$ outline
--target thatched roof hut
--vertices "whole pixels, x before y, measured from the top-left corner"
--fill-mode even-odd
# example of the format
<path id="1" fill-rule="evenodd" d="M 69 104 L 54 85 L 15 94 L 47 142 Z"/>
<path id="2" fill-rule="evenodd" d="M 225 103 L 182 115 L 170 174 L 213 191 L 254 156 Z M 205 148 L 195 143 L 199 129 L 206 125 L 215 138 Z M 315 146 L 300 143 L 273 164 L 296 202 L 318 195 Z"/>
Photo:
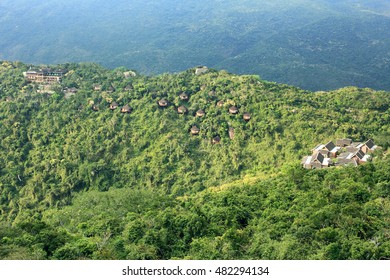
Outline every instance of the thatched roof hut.
<path id="1" fill-rule="evenodd" d="M 192 135 L 198 135 L 200 131 L 200 130 L 197 126 L 193 125 L 195 126 L 192 126 L 190 131 Z"/>
<path id="2" fill-rule="evenodd" d="M 124 113 L 131 113 L 133 109 L 127 104 L 121 108 L 121 112 Z"/>
<path id="3" fill-rule="evenodd" d="M 100 84 L 94 84 L 93 87 L 94 90 L 97 91 L 101 90 L 101 88 L 102 88 Z"/>
<path id="4" fill-rule="evenodd" d="M 201 109 L 200 109 L 196 112 L 196 116 L 198 117 L 202 117 L 205 116 L 205 111 Z"/>
<path id="5" fill-rule="evenodd" d="M 231 106 L 229 109 L 229 113 L 232 114 L 237 114 L 238 112 L 238 108 L 235 106 Z"/>
<path id="6" fill-rule="evenodd" d="M 219 144 L 221 140 L 222 139 L 218 136 L 215 136 L 212 140 L 212 144 Z"/>
<path id="7" fill-rule="evenodd" d="M 189 99 L 189 96 L 185 93 L 184 92 L 179 95 L 180 100 L 181 100 L 185 101 Z"/>
<path id="8" fill-rule="evenodd" d="M 129 91 L 133 89 L 133 85 L 132 84 L 128 84 L 128 85 L 125 86 L 127 87 L 123 88 L 127 91 Z"/>
<path id="9" fill-rule="evenodd" d="M 99 107 L 95 104 L 93 104 L 91 108 L 92 108 L 93 111 L 99 111 Z"/>
<path id="10" fill-rule="evenodd" d="M 78 92 L 78 89 L 74 87 L 70 87 L 72 88 L 66 88 L 65 87 L 64 92 L 69 93 L 74 93 L 74 94 Z"/>
<path id="11" fill-rule="evenodd" d="M 135 77 L 136 75 L 137 74 L 133 71 L 127 71 L 123 73 L 124 77 L 126 78 Z"/>
<path id="12" fill-rule="evenodd" d="M 188 110 L 187 109 L 185 106 L 179 106 L 177 110 L 179 114 L 183 114 L 187 113 Z"/>
<path id="13" fill-rule="evenodd" d="M 115 101 L 111 103 L 109 108 L 111 109 L 109 110 L 114 110 L 118 108 L 118 106 L 119 106 L 117 102 L 115 102 Z"/>
<path id="14" fill-rule="evenodd" d="M 168 105 L 168 101 L 166 99 L 162 99 L 158 101 L 158 105 L 161 107 L 167 107 Z"/>
<path id="15" fill-rule="evenodd" d="M 212 90 L 208 92 L 208 95 L 211 97 L 215 96 L 216 94 L 217 93 L 213 90 Z"/>
<path id="16" fill-rule="evenodd" d="M 113 93 L 115 90 L 116 89 L 112 86 L 110 86 L 109 88 L 108 86 L 107 92 L 109 93 Z"/>
<path id="17" fill-rule="evenodd" d="M 223 106 L 225 102 L 221 100 L 217 102 L 217 106 L 220 107 L 222 107 Z"/>
<path id="18" fill-rule="evenodd" d="M 243 118 L 245 121 L 249 121 L 251 118 L 251 117 L 250 113 L 246 112 L 243 114 Z"/>

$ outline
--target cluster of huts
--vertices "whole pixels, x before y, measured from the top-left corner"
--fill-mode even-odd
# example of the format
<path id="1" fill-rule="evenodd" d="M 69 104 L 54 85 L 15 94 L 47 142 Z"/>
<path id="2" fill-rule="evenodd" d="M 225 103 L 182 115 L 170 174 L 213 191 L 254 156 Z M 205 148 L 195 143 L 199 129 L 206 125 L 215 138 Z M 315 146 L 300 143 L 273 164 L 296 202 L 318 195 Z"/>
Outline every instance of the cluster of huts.
<path id="1" fill-rule="evenodd" d="M 163 109 L 168 107 L 172 104 L 166 99 L 160 99 L 157 103 L 159 107 Z M 200 129 L 197 125 L 193 125 L 189 130 L 190 134 L 195 136 L 200 134 Z M 176 108 L 178 114 L 188 114 L 188 109 L 185 105 L 181 105 Z M 131 113 L 134 109 L 127 104 L 120 108 L 121 113 Z M 234 115 L 239 114 L 239 109 L 235 106 L 230 106 L 228 110 L 229 114 Z M 189 100 L 189 95 L 184 92 L 179 95 L 179 98 L 183 103 Z M 206 114 L 205 110 L 200 109 L 195 112 L 195 117 L 201 118 L 205 116 Z M 119 108 L 119 104 L 114 101 L 109 105 L 109 109 L 113 111 Z M 251 118 L 251 114 L 248 112 L 243 112 L 242 117 L 247 123 Z M 219 135 L 216 135 L 212 140 L 212 144 L 216 144 L 220 143 L 221 139 Z M 234 128 L 230 127 L 228 131 L 229 136 L 230 140 L 234 138 Z M 99 106 L 96 104 L 92 104 L 90 108 L 94 111 L 99 111 Z M 218 101 L 215 106 L 221 107 L 225 104 L 224 101 Z M 73 89 L 67 89 L 68 92 L 75 90 Z"/>
<path id="2" fill-rule="evenodd" d="M 165 99 L 159 99 L 158 104 L 161 108 L 165 108 L 169 106 L 169 101 Z M 193 125 L 190 129 L 190 133 L 193 135 L 197 135 L 200 133 L 200 129 L 197 125 Z M 182 105 L 177 108 L 177 112 L 180 114 L 184 114 L 188 113 L 188 110 L 186 106 Z M 239 109 L 235 106 L 231 106 L 228 110 L 229 114 L 235 115 L 239 113 Z M 195 116 L 200 118 L 204 117 L 207 113 L 202 109 L 200 109 L 196 111 Z M 185 93 L 184 92 L 179 95 L 179 99 L 182 101 L 187 101 L 189 100 L 189 96 Z M 220 143 L 221 139 L 219 135 L 213 137 L 212 142 L 213 144 L 217 144 Z M 246 112 L 243 113 L 243 119 L 248 122 L 251 118 L 251 117 L 250 113 Z M 229 131 L 229 138 L 232 139 L 234 138 L 234 128 L 230 127 L 228 133 Z M 218 101 L 215 106 L 221 107 L 224 105 L 224 101 Z"/>
<path id="3" fill-rule="evenodd" d="M 34 70 L 31 69 L 23 74 L 26 79 L 31 82 L 45 84 L 60 83 L 62 76 L 67 72 L 62 70 L 54 70 L 47 68 L 46 69 Z M 78 89 L 73 87 L 71 88 L 64 88 L 63 90 L 65 98 L 69 98 L 71 96 L 77 94 Z M 207 72 L 209 69 L 205 66 L 200 66 L 195 68 L 194 75 L 200 75 Z M 160 99 L 157 104 L 161 108 L 165 108 L 171 105 L 167 99 Z M 178 106 L 180 107 L 175 108 L 179 114 L 187 114 L 189 109 L 184 105 Z M 121 113 L 131 113 L 134 109 L 127 104 L 120 108 Z M 188 132 L 193 135 L 199 135 L 200 129 L 197 125 L 193 125 Z M 229 114 L 236 115 L 239 113 L 239 109 L 235 106 L 230 106 L 228 110 Z M 179 99 L 184 103 L 189 100 L 189 95 L 184 92 L 179 95 Z M 195 116 L 199 118 L 205 117 L 206 113 L 203 109 L 196 110 Z M 110 104 L 109 109 L 113 111 L 120 107 L 118 103 L 114 101 Z M 243 112 L 242 117 L 247 123 L 251 118 L 250 112 Z M 230 126 L 228 132 L 230 140 L 234 138 L 234 128 Z M 212 140 L 212 144 L 218 144 L 221 140 L 220 136 L 216 135 Z M 93 91 L 98 91 L 102 90 L 102 86 L 99 84 L 93 84 Z M 131 77 L 137 75 L 133 72 L 129 71 L 124 73 L 125 78 Z M 91 109 L 94 111 L 99 111 L 100 109 L 98 104 L 91 104 Z M 225 101 L 221 100 L 216 103 L 216 106 L 221 107 L 225 105 Z M 106 92 L 113 92 L 114 90 L 111 86 Z M 131 89 L 126 87 L 125 89 Z"/>
<path id="4" fill-rule="evenodd" d="M 372 139 L 370 139 L 365 142 L 353 142 L 352 139 L 346 138 L 337 140 L 335 145 L 332 141 L 325 144 L 321 144 L 317 146 L 312 150 L 312 154 L 303 158 L 301 163 L 304 168 L 309 169 L 315 169 L 326 168 L 332 166 L 337 166 L 350 165 L 357 166 L 365 163 L 371 159 L 371 156 L 367 153 L 373 152 L 377 147 Z"/>
<path id="5" fill-rule="evenodd" d="M 127 104 L 123 106 L 122 106 L 120 110 L 122 114 L 123 113 L 131 113 L 133 110 L 134 109 Z M 114 101 L 110 104 L 109 109 L 113 111 L 120 107 L 118 103 Z M 99 111 L 99 106 L 93 103 L 91 109 L 94 111 Z"/>

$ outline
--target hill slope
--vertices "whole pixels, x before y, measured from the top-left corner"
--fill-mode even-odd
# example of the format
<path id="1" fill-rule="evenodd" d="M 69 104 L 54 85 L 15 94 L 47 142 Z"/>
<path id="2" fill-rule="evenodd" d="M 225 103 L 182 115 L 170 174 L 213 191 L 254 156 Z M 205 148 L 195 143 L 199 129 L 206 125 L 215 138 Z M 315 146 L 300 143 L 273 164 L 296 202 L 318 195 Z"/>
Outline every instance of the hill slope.
<path id="1" fill-rule="evenodd" d="M 389 257 L 389 226 L 388 159 L 385 155 L 389 145 L 389 93 L 366 89 L 346 88 L 330 92 L 309 92 L 285 85 L 263 81 L 254 76 L 236 75 L 214 70 L 196 76 L 193 69 L 173 75 L 167 74 L 149 77 L 140 75 L 124 75 L 126 68 L 107 70 L 96 64 L 67 64 L 53 67 L 68 70 L 62 82 L 46 89 L 25 81 L 21 73 L 30 67 L 20 63 L 2 62 L 0 74 L 0 136 L 2 148 L 0 152 L 0 206 L 2 226 L 0 233 L 2 258 L 53 258 L 58 259 L 101 258 L 163 259 L 176 258 L 255 258 L 290 259 L 303 258 L 326 259 L 377 259 Z M 382 148 L 374 162 L 358 168 L 333 169 L 306 171 L 299 166 L 300 159 L 317 144 L 347 136 L 359 140 L 373 138 Z M 64 97 L 64 87 L 79 89 L 75 95 Z M 129 114 L 121 113 L 119 109 L 128 103 L 134 110 Z M 188 130 L 194 125 L 200 128 L 199 136 L 192 136 Z M 168 108 L 160 108 L 157 101 L 164 98 L 170 102 Z M 177 114 L 178 106 L 187 106 L 187 114 Z M 118 109 L 110 111 L 109 106 L 115 100 L 119 105 Z M 229 108 L 234 105 L 238 108 L 238 114 L 229 114 Z M 250 121 L 242 120 L 243 112 L 251 113 Z M 194 116 L 199 108 L 205 111 L 205 117 Z M 178 96 L 185 91 L 190 100 L 184 101 Z M 220 144 L 211 144 L 214 136 L 222 138 Z M 234 139 L 229 138 L 229 128 L 234 128 Z M 98 107 L 98 111 L 92 111 L 92 104 Z M 217 101 L 224 101 L 224 105 L 218 106 Z M 101 90 L 93 90 L 98 83 Z"/>

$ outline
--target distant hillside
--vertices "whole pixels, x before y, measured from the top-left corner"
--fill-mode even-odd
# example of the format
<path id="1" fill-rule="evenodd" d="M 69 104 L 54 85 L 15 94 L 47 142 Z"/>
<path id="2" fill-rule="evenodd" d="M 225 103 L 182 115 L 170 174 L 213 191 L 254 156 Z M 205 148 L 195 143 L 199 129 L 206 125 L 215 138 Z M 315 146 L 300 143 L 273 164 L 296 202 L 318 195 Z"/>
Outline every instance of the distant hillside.
<path id="1" fill-rule="evenodd" d="M 136 69 L 144 74 L 153 74 L 183 71 L 195 65 L 207 65 L 216 69 L 225 69 L 235 73 L 260 75 L 264 79 L 293 85 L 310 90 L 326 90 L 349 86 L 368 87 L 380 90 L 390 90 L 390 56 L 389 51 L 390 9 L 388 1 L 345 0 L 341 1 L 313 0 L 220 1 L 192 0 L 188 1 L 164 0 L 148 2 L 138 0 L 126 1 L 122 0 L 108 1 L 95 0 L 75 1 L 46 1 L 4 0 L 0 4 L 0 60 L 17 60 L 37 64 L 87 61 L 96 62 L 111 68 L 124 66 Z"/>
<path id="2" fill-rule="evenodd" d="M 230 74 L 212 69 L 196 76 L 194 68 L 175 74 L 164 74 L 147 77 L 125 68 L 108 70 L 96 64 L 73 64 L 53 65 L 45 73 L 65 73 L 61 83 L 45 84 L 27 82 L 22 73 L 28 70 L 40 70 L 38 66 L 3 61 L 0 67 L 0 259 L 386 259 L 390 259 L 389 226 L 390 210 L 389 195 L 389 113 L 390 96 L 388 92 L 350 87 L 328 92 L 312 92 L 285 85 L 264 81 L 255 76 Z M 350 167 L 307 170 L 300 166 L 300 161 L 316 144 L 350 136 L 356 141 L 371 138 L 381 147 L 374 155 L 373 161 L 358 167 Z M 198 127 L 194 136 L 191 132 L 193 127 Z M 249 113 L 250 119 L 244 119 L 244 113 Z"/>

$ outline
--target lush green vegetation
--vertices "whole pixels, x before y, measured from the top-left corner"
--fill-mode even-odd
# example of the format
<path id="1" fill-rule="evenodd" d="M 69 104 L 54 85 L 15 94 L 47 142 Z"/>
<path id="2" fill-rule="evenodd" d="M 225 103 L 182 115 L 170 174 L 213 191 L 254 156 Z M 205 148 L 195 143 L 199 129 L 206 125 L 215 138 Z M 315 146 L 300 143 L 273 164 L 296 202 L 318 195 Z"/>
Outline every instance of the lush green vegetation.
<path id="1" fill-rule="evenodd" d="M 113 0 L 109 1 L 95 0 L 56 0 L 46 1 L 2 0 L 0 4 L 0 60 L 18 60 L 31 63 L 56 63 L 90 61 L 112 68 L 123 66 L 136 69 L 145 74 L 154 74 L 168 72 L 178 72 L 202 64 L 240 74 L 256 74 L 267 80 L 290 84 L 309 90 L 326 90 L 349 86 L 367 87 L 390 91 L 390 55 L 388 51 L 390 22 L 390 5 L 388 0 L 264 0 L 218 1 L 196 0 L 161 0 L 149 2 L 138 0 Z"/>
<path id="2" fill-rule="evenodd" d="M 312 92 L 285 85 L 263 81 L 255 76 L 230 74 L 224 71 L 211 70 L 203 75 L 194 75 L 194 68 L 174 75 L 124 77 L 125 68 L 109 70 L 95 64 L 64 64 L 56 67 L 69 70 L 61 84 L 52 86 L 53 94 L 38 93 L 39 85 L 26 82 L 21 73 L 30 67 L 21 63 L 0 62 L 0 259 L 176 259 L 390 259 L 390 185 L 390 162 L 387 153 L 390 144 L 389 111 L 390 96 L 388 92 L 350 87 L 328 92 Z M 358 167 L 334 168 L 319 170 L 305 170 L 299 166 L 300 159 L 317 144 L 343 137 L 351 137 L 356 140 L 372 138 L 382 147 L 372 162 Z M 121 106 L 128 104 L 133 108 L 131 115 L 108 109 L 113 100 Z M 64 87 L 77 87 L 76 95 L 65 98 Z M 167 108 L 160 108 L 157 103 L 163 97 L 171 103 Z M 199 136 L 192 136 L 189 130 L 194 124 L 200 128 Z M 176 108 L 182 104 L 188 108 L 188 114 L 178 114 Z M 233 104 L 240 110 L 237 115 L 229 114 L 228 110 Z M 251 120 L 247 122 L 242 119 L 243 112 L 251 112 Z M 221 138 L 221 144 L 212 144 L 211 139 L 218 134 Z M 179 96 L 183 91 L 189 95 L 189 101 L 181 101 Z M 197 109 L 205 109 L 205 117 L 195 117 Z M 235 131 L 234 139 L 229 138 L 228 131 L 231 126 Z M 93 91 L 94 84 L 100 84 L 103 90 Z M 223 107 L 215 106 L 218 100 L 225 101 Z M 99 107 L 99 111 L 91 110 L 92 103 Z"/>

